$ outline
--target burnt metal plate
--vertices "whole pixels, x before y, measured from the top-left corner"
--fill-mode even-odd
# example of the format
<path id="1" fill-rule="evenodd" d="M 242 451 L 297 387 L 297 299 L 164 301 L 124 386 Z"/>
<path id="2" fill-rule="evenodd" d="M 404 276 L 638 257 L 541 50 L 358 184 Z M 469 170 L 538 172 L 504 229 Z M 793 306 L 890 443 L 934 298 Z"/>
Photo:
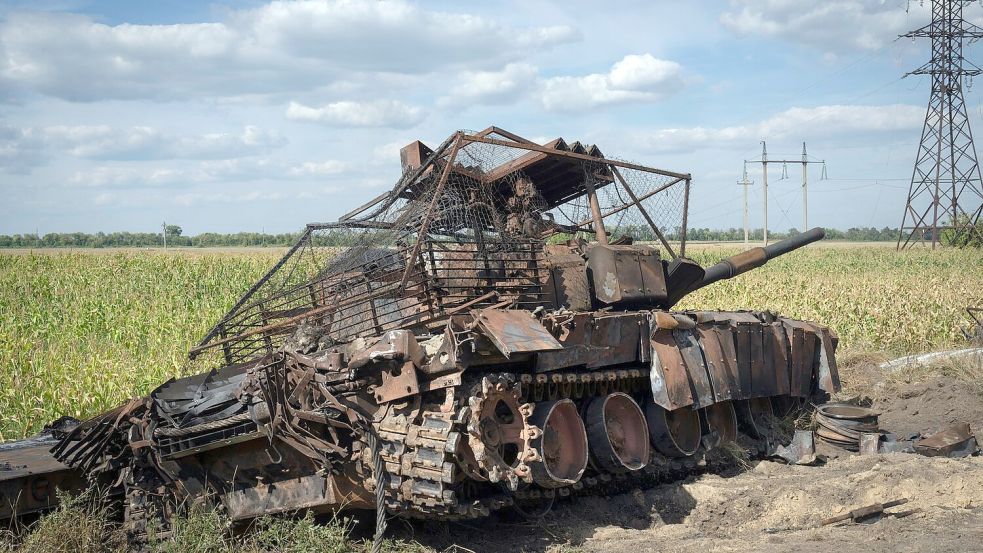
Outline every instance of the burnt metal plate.
<path id="1" fill-rule="evenodd" d="M 818 337 L 817 350 L 815 357 L 815 378 L 818 389 L 831 394 L 840 391 L 840 382 L 835 357 L 835 351 L 838 339 L 833 331 L 827 327 L 814 323 L 801 322 L 814 331 Z M 782 319 L 782 323 L 790 323 L 789 319 Z"/>
<path id="2" fill-rule="evenodd" d="M 594 318 L 594 329 L 592 329 L 587 368 L 594 368 L 620 364 L 630 363 L 638 361 L 640 354 L 641 325 L 644 320 L 643 316 L 629 315 L 613 315 Z"/>
<path id="3" fill-rule="evenodd" d="M 797 321 L 787 319 L 782 321 L 786 332 L 789 338 L 791 352 L 789 378 L 790 376 L 790 395 L 804 397 L 810 395 L 814 369 L 818 365 L 816 361 L 817 345 L 818 338 L 816 333 L 810 325 Z"/>
<path id="4" fill-rule="evenodd" d="M 762 326 L 763 338 L 766 348 L 766 362 L 769 371 L 773 376 L 775 384 L 775 395 L 790 395 L 790 382 L 794 379 L 790 378 L 790 371 L 795 372 L 796 368 L 790 361 L 790 342 L 785 330 L 780 324 L 767 324 Z"/>
<path id="5" fill-rule="evenodd" d="M 708 375 L 701 348 L 696 336 L 692 330 L 677 330 L 672 331 L 673 337 L 685 363 L 695 401 L 698 407 L 704 407 L 714 403 L 713 389 Z"/>
<path id="6" fill-rule="evenodd" d="M 336 504 L 337 502 L 332 476 L 322 476 L 318 474 L 310 474 L 245 488 L 236 489 L 221 496 L 230 518 L 234 520 L 248 519 L 266 515 Z"/>
<path id="7" fill-rule="evenodd" d="M 516 353 L 530 353 L 544 351 L 556 351 L 564 348 L 528 310 L 508 310 L 486 309 L 472 311 L 477 325 L 492 342 L 507 358 Z"/>
<path id="8" fill-rule="evenodd" d="M 732 340 L 730 332 L 723 333 L 717 326 L 700 326 L 696 331 L 703 353 L 713 390 L 716 402 L 738 399 L 741 395 L 740 386 L 735 363 L 727 355 L 733 353 L 733 344 L 728 350 L 724 344 L 724 340 Z"/>
<path id="9" fill-rule="evenodd" d="M 651 339 L 653 352 L 650 375 L 651 386 L 655 403 L 670 411 L 693 404 L 694 399 L 690 386 L 685 363 L 671 331 L 667 330 L 659 330 L 654 332 Z"/>
<path id="10" fill-rule="evenodd" d="M 557 337 L 562 349 L 554 351 L 541 352 L 536 357 L 536 372 L 545 372 L 574 366 L 587 365 L 593 327 L 593 316 L 588 313 L 579 313 L 575 315 L 544 319 Z"/>

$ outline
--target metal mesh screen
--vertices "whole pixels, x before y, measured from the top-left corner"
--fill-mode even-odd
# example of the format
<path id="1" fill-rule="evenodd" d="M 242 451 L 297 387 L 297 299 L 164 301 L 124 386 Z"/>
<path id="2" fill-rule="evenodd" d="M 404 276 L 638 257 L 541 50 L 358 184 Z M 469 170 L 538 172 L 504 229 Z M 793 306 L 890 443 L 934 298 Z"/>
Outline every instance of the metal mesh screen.
<path id="1" fill-rule="evenodd" d="M 593 148 L 553 141 L 551 149 L 512 139 L 510 134 L 460 132 L 447 139 L 422 165 L 406 170 L 393 189 L 336 223 L 310 224 L 298 242 L 232 309 L 192 351 L 193 356 L 208 350 L 220 351 L 223 363 L 232 364 L 272 352 L 305 320 L 325 329 L 327 340 L 341 342 L 398 328 L 434 329 L 450 315 L 479 307 L 532 308 L 542 304 L 542 254 L 545 241 L 571 234 L 593 232 L 585 183 L 593 183 L 606 229 L 613 238 L 629 236 L 635 240 L 656 241 L 657 234 L 650 221 L 667 237 L 684 241 L 686 181 L 676 174 L 624 164 L 616 166 Z"/>

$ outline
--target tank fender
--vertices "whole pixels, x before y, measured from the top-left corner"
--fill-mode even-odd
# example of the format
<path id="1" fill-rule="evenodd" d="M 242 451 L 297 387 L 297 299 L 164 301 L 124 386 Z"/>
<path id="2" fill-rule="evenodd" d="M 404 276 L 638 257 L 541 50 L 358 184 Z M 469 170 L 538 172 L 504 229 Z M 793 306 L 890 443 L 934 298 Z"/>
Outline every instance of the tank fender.
<path id="1" fill-rule="evenodd" d="M 654 402 L 665 409 L 672 410 L 691 405 L 696 402 L 691 388 L 686 363 L 674 337 L 674 329 L 660 328 L 658 318 L 666 325 L 672 317 L 666 318 L 664 313 L 654 312 L 649 315 L 650 342 L 651 346 L 650 381 Z"/>

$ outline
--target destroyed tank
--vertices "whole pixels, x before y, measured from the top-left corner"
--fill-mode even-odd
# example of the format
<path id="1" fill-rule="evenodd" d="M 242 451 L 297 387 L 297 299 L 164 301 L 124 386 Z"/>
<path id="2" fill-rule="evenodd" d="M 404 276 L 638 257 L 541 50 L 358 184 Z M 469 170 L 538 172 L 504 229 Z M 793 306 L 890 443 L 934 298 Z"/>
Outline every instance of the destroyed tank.
<path id="1" fill-rule="evenodd" d="M 16 458 L 20 470 L 0 472 L 0 518 L 52 507 L 55 486 L 77 489 L 96 483 L 120 499 L 128 529 L 138 540 L 154 518 L 165 522 L 179 507 L 202 497 L 220 506 L 232 521 L 245 521 L 270 513 L 371 509 L 397 516 L 442 519 L 483 517 L 498 509 L 549 504 L 557 497 L 650 485 L 728 462 L 712 456 L 722 443 L 747 439 L 753 454 L 762 454 L 776 438 L 772 420 L 839 388 L 835 359 L 836 335 L 824 326 L 757 311 L 671 311 L 684 296 L 824 237 L 821 228 L 739 254 L 705 269 L 685 256 L 685 233 L 691 176 L 606 158 L 597 147 L 557 140 L 541 145 L 494 127 L 476 133 L 456 132 L 434 151 L 417 141 L 401 150 L 403 173 L 395 187 L 333 223 L 309 224 L 296 244 L 231 309 L 190 352 L 192 376 L 166 382 L 152 392 L 74 427 L 0 450 L 0 461 Z"/>

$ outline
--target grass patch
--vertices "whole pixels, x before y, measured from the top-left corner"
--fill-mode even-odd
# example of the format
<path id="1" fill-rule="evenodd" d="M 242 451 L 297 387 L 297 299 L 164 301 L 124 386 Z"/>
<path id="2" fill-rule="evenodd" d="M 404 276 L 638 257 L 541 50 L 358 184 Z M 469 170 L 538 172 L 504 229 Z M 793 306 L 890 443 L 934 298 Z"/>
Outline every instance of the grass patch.
<path id="1" fill-rule="evenodd" d="M 0 414 L 0 441 L 28 436 L 63 414 L 85 419 L 143 394 L 167 379 L 201 369 L 187 366 L 186 352 L 273 263 L 282 251 L 257 250 L 246 252 L 195 251 L 193 255 L 180 252 L 67 252 L 31 254 L 0 253 Z M 828 324 L 840 335 L 842 349 L 887 351 L 897 354 L 928 351 L 963 343 L 958 329 L 964 320 L 964 305 L 983 302 L 983 265 L 976 250 L 907 251 L 898 253 L 889 248 L 810 247 L 773 260 L 760 269 L 714 285 L 685 298 L 679 309 L 772 309 L 784 315 Z M 713 263 L 738 249 L 693 247 L 691 255 L 702 264 Z"/>
<path id="2" fill-rule="evenodd" d="M 336 516 L 320 523 L 309 513 L 301 517 L 273 516 L 262 517 L 243 530 L 235 532 L 231 523 L 219 511 L 197 503 L 188 513 L 171 519 L 171 533 L 162 539 L 151 534 L 146 550 L 152 553 L 368 553 L 372 542 L 351 538 L 352 524 L 348 519 Z M 104 500 L 91 490 L 75 497 L 63 496 L 60 507 L 29 526 L 0 532 L 0 553 L 121 553 L 132 550 L 122 526 L 111 517 Z M 398 540 L 386 540 L 383 545 L 384 552 L 432 553 L 430 549 L 417 543 Z"/>
<path id="3" fill-rule="evenodd" d="M 119 526 L 113 522 L 107 501 L 94 487 L 75 497 L 59 492 L 59 507 L 29 526 L 10 530 L 0 536 L 0 552 L 19 553 L 107 553 L 124 552 L 128 550 L 125 535 Z"/>

